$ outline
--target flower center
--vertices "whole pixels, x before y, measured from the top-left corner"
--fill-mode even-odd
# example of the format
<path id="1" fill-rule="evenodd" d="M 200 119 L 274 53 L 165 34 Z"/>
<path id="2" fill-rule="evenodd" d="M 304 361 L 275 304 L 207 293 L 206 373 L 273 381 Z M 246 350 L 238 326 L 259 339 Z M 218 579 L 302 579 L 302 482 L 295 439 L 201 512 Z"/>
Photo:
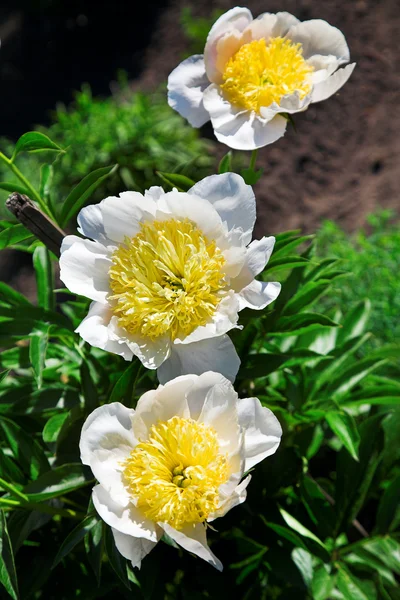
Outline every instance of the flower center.
<path id="1" fill-rule="evenodd" d="M 223 83 L 221 87 L 229 101 L 238 107 L 259 112 L 261 107 L 267 107 L 274 102 L 278 104 L 283 96 L 297 91 L 302 99 L 311 91 L 310 75 L 314 68 L 307 64 L 302 55 L 302 45 L 293 43 L 287 39 L 277 37 L 270 39 L 268 43 L 263 39 L 244 44 L 234 56 L 230 58 L 226 65 L 223 75 Z"/>
<path id="2" fill-rule="evenodd" d="M 219 506 L 219 486 L 228 480 L 229 470 L 227 458 L 221 454 L 216 432 L 213 428 L 190 419 L 186 419 L 175 416 L 165 422 L 161 422 L 151 427 L 148 441 L 139 443 L 124 464 L 124 479 L 132 496 L 148 518 L 156 522 L 164 522 L 180 530 L 184 525 L 204 522 Z"/>
<path id="3" fill-rule="evenodd" d="M 168 333 L 172 340 L 180 336 L 186 336 L 199 326 L 207 323 L 224 295 L 226 284 L 222 270 L 225 260 L 214 241 L 209 241 L 190 220 L 170 219 L 172 220 L 148 222 L 141 225 L 141 231 L 134 237 L 126 240 L 112 255 L 112 266 L 109 272 L 112 294 L 109 298 L 117 301 L 114 309 L 119 325 L 131 333 L 154 339 Z"/>

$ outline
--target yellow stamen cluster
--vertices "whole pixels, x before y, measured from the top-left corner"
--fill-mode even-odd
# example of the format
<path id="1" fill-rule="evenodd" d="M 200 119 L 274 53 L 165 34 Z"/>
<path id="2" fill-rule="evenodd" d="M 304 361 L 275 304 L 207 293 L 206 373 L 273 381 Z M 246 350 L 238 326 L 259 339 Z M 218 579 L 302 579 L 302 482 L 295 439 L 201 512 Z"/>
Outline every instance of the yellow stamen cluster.
<path id="1" fill-rule="evenodd" d="M 225 260 L 220 250 L 213 241 L 208 240 L 198 228 L 189 220 L 172 219 L 165 221 L 145 222 L 141 227 L 141 231 L 118 248 L 112 256 L 112 266 L 109 272 L 111 292 L 110 300 L 116 301 L 114 312 L 118 317 L 118 324 L 131 333 L 154 339 L 167 334 L 174 340 L 178 337 L 188 335 L 198 327 L 207 323 L 224 295 L 226 284 L 222 270 Z"/>
<path id="2" fill-rule="evenodd" d="M 180 530 L 184 525 L 204 522 L 219 506 L 219 486 L 228 480 L 229 470 L 227 458 L 221 454 L 216 433 L 212 427 L 197 422 L 192 419 L 186 419 L 175 416 L 165 422 L 160 422 L 151 428 L 148 440 L 137 445 L 124 465 L 124 479 L 129 490 L 137 505 L 150 520 L 157 522 L 164 522 Z"/>
<path id="3" fill-rule="evenodd" d="M 302 55 L 302 45 L 293 43 L 287 39 L 277 37 L 270 39 L 267 44 L 265 39 L 256 40 L 242 46 L 238 51 L 227 63 L 223 75 L 223 83 L 221 87 L 226 97 L 230 102 L 238 107 L 259 112 L 261 107 L 267 107 L 274 102 L 279 104 L 283 96 L 297 91 L 302 99 L 311 91 L 311 82 L 310 78 L 313 68 L 307 64 Z"/>

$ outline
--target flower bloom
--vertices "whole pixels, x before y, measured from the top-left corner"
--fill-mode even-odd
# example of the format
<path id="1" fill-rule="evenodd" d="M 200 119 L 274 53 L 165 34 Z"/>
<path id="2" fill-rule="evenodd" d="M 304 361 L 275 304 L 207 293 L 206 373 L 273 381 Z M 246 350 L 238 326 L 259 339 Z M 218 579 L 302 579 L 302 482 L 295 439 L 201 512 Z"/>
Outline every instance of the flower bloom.
<path id="1" fill-rule="evenodd" d="M 70 290 L 93 300 L 88 314 L 77 330 L 83 339 L 92 345 L 123 356 L 128 361 L 136 354 L 146 367 L 158 370 L 158 377 L 162 383 L 178 375 L 217 370 L 233 381 L 239 367 L 239 359 L 227 332 L 238 325 L 238 312 L 244 308 L 263 309 L 279 295 L 280 284 L 255 281 L 254 277 L 262 271 L 272 252 L 275 239 L 269 236 L 250 243 L 256 216 L 255 199 L 252 189 L 238 174 L 226 173 L 205 178 L 185 193 L 174 191 L 165 194 L 161 187 L 153 187 L 144 194 L 129 191 L 82 209 L 78 217 L 79 231 L 91 240 L 68 235 L 63 241 L 60 261 L 61 279 Z"/>
<path id="2" fill-rule="evenodd" d="M 250 11 L 246 8 L 237 7 L 228 11 L 216 21 L 209 33 L 203 55 L 195 55 L 183 61 L 170 75 L 168 82 L 169 104 L 195 127 L 200 127 L 210 119 L 218 140 L 235 149 L 252 150 L 272 143 L 284 135 L 287 123 L 287 115 L 305 110 L 310 104 L 327 99 L 340 89 L 352 74 L 355 63 L 338 70 L 339 66 L 349 61 L 350 57 L 346 40 L 340 31 L 323 20 L 300 21 L 289 13 L 281 12 L 276 14 L 264 13 L 254 20 Z"/>
<path id="3" fill-rule="evenodd" d="M 100 517 L 111 526 L 117 548 L 122 555 L 138 567 L 165 532 L 178 544 L 221 570 L 223 566 L 208 547 L 206 537 L 207 523 L 226 514 L 233 507 L 245 501 L 250 475 L 243 479 L 245 472 L 275 452 L 279 445 L 282 431 L 277 418 L 255 398 L 238 399 L 231 383 L 220 374 L 208 372 L 200 376 L 192 375 L 181 376 L 154 390 L 147 392 L 139 399 L 136 410 L 129 409 L 118 403 L 103 405 L 91 413 L 83 426 L 80 443 L 81 461 L 90 467 L 99 483 L 93 489 L 93 503 Z"/>

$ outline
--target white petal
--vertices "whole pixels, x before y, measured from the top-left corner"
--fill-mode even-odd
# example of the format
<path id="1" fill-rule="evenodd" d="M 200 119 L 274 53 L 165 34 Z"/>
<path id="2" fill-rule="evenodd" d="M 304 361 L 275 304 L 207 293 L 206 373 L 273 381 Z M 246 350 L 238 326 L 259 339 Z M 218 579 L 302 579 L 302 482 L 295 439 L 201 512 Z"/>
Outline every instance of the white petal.
<path id="1" fill-rule="evenodd" d="M 231 287 L 238 292 L 249 285 L 253 280 L 265 267 L 273 251 L 275 239 L 272 235 L 268 237 L 264 237 L 260 240 L 255 240 L 249 245 L 244 266 L 238 276 L 231 281 Z"/>
<path id="2" fill-rule="evenodd" d="M 311 79 L 314 86 L 319 83 L 325 80 L 337 70 L 341 63 L 342 62 L 332 55 L 314 55 L 309 59 L 307 60 L 307 64 L 311 66 L 314 70 L 311 74 Z"/>
<path id="3" fill-rule="evenodd" d="M 303 111 L 307 108 L 311 101 L 312 96 L 311 92 L 307 95 L 301 98 L 299 92 L 297 92 L 283 96 L 278 104 L 274 103 L 266 107 L 260 107 L 260 116 L 269 122 L 273 119 L 275 119 L 278 113 L 285 113 L 292 114 Z"/>
<path id="4" fill-rule="evenodd" d="M 156 524 L 148 519 L 131 503 L 126 507 L 122 506 L 114 501 L 106 490 L 100 485 L 93 487 L 92 498 L 96 510 L 102 519 L 109 525 L 124 534 L 147 539 L 157 543 L 158 537 Z"/>
<path id="5" fill-rule="evenodd" d="M 135 412 L 133 409 L 129 409 L 118 402 L 107 404 L 97 408 L 89 415 L 84 424 L 82 429 L 80 441 L 80 451 L 83 464 L 90 466 L 93 452 L 100 449 L 110 450 L 109 451 L 120 448 L 129 452 L 133 449 L 136 444 L 136 440 L 132 430 L 132 423 L 131 419 Z"/>
<path id="6" fill-rule="evenodd" d="M 109 278 L 108 271 L 111 264 L 107 249 L 101 244 L 97 242 L 79 238 L 76 236 L 67 236 L 62 240 L 60 263 L 60 278 L 69 290 L 77 294 L 82 295 L 99 302 L 106 303 L 106 298 L 109 292 Z"/>
<path id="7" fill-rule="evenodd" d="M 235 7 L 222 15 L 213 25 L 208 35 L 204 53 L 204 57 L 207 73 L 209 80 L 219 82 L 221 74 L 217 68 L 216 63 L 218 56 L 218 50 L 217 46 L 220 39 L 227 34 L 233 34 L 242 32 L 252 20 L 252 14 L 247 8 L 239 7 Z"/>
<path id="8" fill-rule="evenodd" d="M 121 356 L 126 360 L 132 360 L 133 353 L 123 340 L 116 339 L 109 327 L 110 322 L 113 316 L 111 308 L 107 305 L 97 302 L 92 302 L 90 306 L 88 314 L 78 327 L 76 331 L 85 341 L 93 346 Z"/>
<path id="9" fill-rule="evenodd" d="M 284 37 L 292 26 L 298 24 L 299 20 L 288 12 L 279 12 L 275 14 L 269 13 L 264 13 L 260 15 L 250 23 L 243 33 L 244 42 L 248 43 L 253 40 L 265 39 L 267 43 L 271 37 Z"/>
<path id="10" fill-rule="evenodd" d="M 197 183 L 187 192 L 208 200 L 214 207 L 220 216 L 223 222 L 226 222 L 228 230 L 242 228 L 244 235 L 244 244 L 250 243 L 256 217 L 256 205 L 254 193 L 252 187 L 246 184 L 242 177 L 235 173 L 226 173 L 218 175 L 212 175 L 203 179 Z"/>
<path id="11" fill-rule="evenodd" d="M 208 371 L 199 376 L 195 375 L 193 376 L 193 385 L 187 392 L 186 398 L 190 416 L 194 420 L 198 420 L 204 406 L 208 392 L 216 385 L 223 385 L 230 382 L 218 372 Z"/>
<path id="12" fill-rule="evenodd" d="M 134 537 L 130 535 L 127 535 L 113 528 L 112 531 L 116 547 L 123 557 L 131 561 L 133 567 L 136 567 L 140 569 L 142 559 L 150 553 L 157 543 L 143 538 Z"/>
<path id="13" fill-rule="evenodd" d="M 137 438 L 141 440 L 147 440 L 151 426 L 158 422 L 162 422 L 167 421 L 173 417 L 177 416 L 185 418 L 189 418 L 189 409 L 187 404 L 186 395 L 188 391 L 194 384 L 195 376 L 191 375 L 187 375 L 170 381 L 165 385 L 161 385 L 155 390 L 151 390 L 147 392 L 139 399 L 133 421 L 133 430 Z"/>
<path id="14" fill-rule="evenodd" d="M 116 242 L 123 243 L 126 237 L 133 237 L 140 231 L 140 223 L 153 218 L 156 206 L 154 201 L 151 196 L 143 197 L 139 192 L 122 192 L 119 197 L 108 197 L 99 204 L 102 212 L 105 231 L 108 238 Z"/>
<path id="15" fill-rule="evenodd" d="M 251 480 L 251 476 L 249 475 L 238 485 L 236 486 L 234 490 L 221 504 L 217 511 L 210 516 L 207 521 L 211 522 L 217 518 L 224 516 L 227 512 L 236 506 L 239 505 L 245 501 L 247 496 L 247 491 L 246 489 Z"/>
<path id="16" fill-rule="evenodd" d="M 99 242 L 104 246 L 109 246 L 114 244 L 106 237 L 104 226 L 102 212 L 99 204 L 85 206 L 79 213 L 77 219 L 79 225 L 78 230 L 80 233 L 86 237 Z"/>
<path id="17" fill-rule="evenodd" d="M 145 198 L 149 198 L 157 202 L 165 193 L 162 187 L 158 186 L 152 186 L 147 190 L 145 190 L 144 195 Z"/>
<path id="18" fill-rule="evenodd" d="M 237 327 L 239 304 L 237 295 L 231 290 L 228 294 L 219 304 L 216 311 L 207 325 L 197 327 L 191 334 L 182 339 L 177 338 L 175 343 L 189 344 L 222 335 L 226 333 L 232 329 Z"/>
<path id="19" fill-rule="evenodd" d="M 194 127 L 200 127 L 209 120 L 209 113 L 204 109 L 203 102 L 203 93 L 210 83 L 206 75 L 203 55 L 195 55 L 186 59 L 177 67 L 173 70 L 168 79 L 168 104 L 183 117 Z"/>
<path id="20" fill-rule="evenodd" d="M 223 143 L 232 148 L 243 150 L 253 150 L 265 146 L 274 142 L 284 135 L 286 128 L 287 120 L 279 114 L 271 113 L 268 118 L 262 117 L 253 112 L 235 108 L 223 96 L 219 88 L 215 85 L 210 85 L 204 93 L 204 105 L 210 114 L 212 124 L 216 138 Z"/>
<path id="21" fill-rule="evenodd" d="M 247 307 L 252 309 L 259 310 L 263 309 L 277 298 L 281 289 L 281 284 L 277 282 L 265 282 L 254 280 L 249 285 L 242 289 L 239 295 L 240 310 Z"/>
<path id="22" fill-rule="evenodd" d="M 349 50 L 343 33 L 323 20 L 317 19 L 299 23 L 290 28 L 287 34 L 287 38 L 293 42 L 302 44 L 303 55 L 306 60 L 316 54 L 325 55 L 334 55 L 341 63 L 348 62 L 350 58 Z"/>
<path id="23" fill-rule="evenodd" d="M 156 219 L 167 218 L 176 217 L 185 219 L 186 218 L 194 222 L 207 237 L 214 240 L 225 233 L 225 229 L 223 226 L 222 221 L 217 211 L 207 199 L 198 197 L 192 194 L 191 195 L 174 190 L 174 191 L 167 193 L 161 198 L 157 204 L 157 208 Z"/>
<path id="24" fill-rule="evenodd" d="M 142 363 L 146 368 L 155 369 L 159 367 L 162 363 L 170 355 L 170 342 L 168 336 L 160 337 L 154 340 L 136 335 L 130 333 L 124 329 L 118 326 L 118 317 L 112 316 L 109 323 L 108 332 L 110 339 L 116 343 L 122 344 L 128 348 Z"/>
<path id="25" fill-rule="evenodd" d="M 240 448 L 240 431 L 237 410 L 238 395 L 235 391 L 231 382 L 224 378 L 221 382 L 216 383 L 208 392 L 200 414 L 198 420 L 213 428 L 217 433 L 218 439 L 222 452 L 231 455 L 236 454 Z M 240 468 L 240 462 L 235 466 Z"/>
<path id="26" fill-rule="evenodd" d="M 325 100 L 330 97 L 340 89 L 347 81 L 351 75 L 355 67 L 355 63 L 354 63 L 342 68 L 337 71 L 327 79 L 319 84 L 315 85 L 312 95 L 312 102 L 314 103 L 319 102 Z"/>
<path id="27" fill-rule="evenodd" d="M 171 348 L 171 356 L 157 369 L 157 375 L 160 382 L 164 383 L 180 375 L 191 374 L 199 375 L 204 372 L 212 370 L 219 372 L 233 382 L 240 366 L 240 360 L 237 354 L 234 346 L 228 335 L 223 335 L 218 337 L 197 342 L 190 344 L 173 344 Z"/>
<path id="28" fill-rule="evenodd" d="M 280 443 L 282 433 L 282 429 L 279 422 L 272 412 L 267 408 L 262 406 L 260 402 L 257 398 L 247 398 L 238 400 L 238 413 L 240 426 L 243 428 L 245 436 L 245 470 L 248 470 L 265 458 L 275 453 Z"/>
<path id="29" fill-rule="evenodd" d="M 200 524 L 186 526 L 179 531 L 164 523 L 160 523 L 165 532 L 177 543 L 182 547 L 192 553 L 200 557 L 220 571 L 224 570 L 222 564 L 216 556 L 212 552 L 208 546 L 206 536 L 206 529 L 204 525 Z"/>

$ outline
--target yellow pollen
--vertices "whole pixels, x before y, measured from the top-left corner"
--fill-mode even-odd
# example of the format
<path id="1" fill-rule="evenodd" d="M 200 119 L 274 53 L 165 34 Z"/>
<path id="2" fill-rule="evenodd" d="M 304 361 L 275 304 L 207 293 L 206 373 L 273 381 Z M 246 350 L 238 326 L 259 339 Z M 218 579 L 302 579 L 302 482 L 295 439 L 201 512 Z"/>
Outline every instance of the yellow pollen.
<path id="1" fill-rule="evenodd" d="M 223 75 L 223 83 L 221 87 L 226 97 L 230 102 L 238 107 L 259 112 L 261 107 L 267 107 L 274 102 L 278 104 L 283 96 L 297 91 L 302 99 L 311 91 L 311 82 L 310 75 L 314 69 L 307 64 L 302 55 L 302 45 L 293 43 L 287 39 L 276 37 L 269 40 L 268 45 L 264 39 L 256 40 L 242 46 L 234 56 L 230 58 L 226 65 Z"/>
<path id="2" fill-rule="evenodd" d="M 196 421 L 175 416 L 165 422 L 160 422 L 151 427 L 148 441 L 140 442 L 131 453 L 129 458 L 124 463 L 123 479 L 136 504 L 151 521 L 167 523 L 177 529 L 181 529 L 184 525 L 204 522 L 219 506 L 219 486 L 229 479 L 229 466 L 226 456 L 221 454 L 216 432 L 212 427 Z"/>
<path id="3" fill-rule="evenodd" d="M 225 260 L 215 241 L 208 240 L 198 228 L 189 220 L 172 219 L 165 221 L 147 222 L 141 225 L 141 231 L 135 236 L 125 241 L 112 255 L 112 265 L 109 272 L 112 293 L 109 299 L 116 301 L 114 311 L 118 318 L 118 324 L 132 334 L 138 334 L 153 340 L 167 334 L 173 340 L 181 336 L 186 337 L 199 326 L 207 323 L 226 292 L 226 282 L 222 270 Z"/>

